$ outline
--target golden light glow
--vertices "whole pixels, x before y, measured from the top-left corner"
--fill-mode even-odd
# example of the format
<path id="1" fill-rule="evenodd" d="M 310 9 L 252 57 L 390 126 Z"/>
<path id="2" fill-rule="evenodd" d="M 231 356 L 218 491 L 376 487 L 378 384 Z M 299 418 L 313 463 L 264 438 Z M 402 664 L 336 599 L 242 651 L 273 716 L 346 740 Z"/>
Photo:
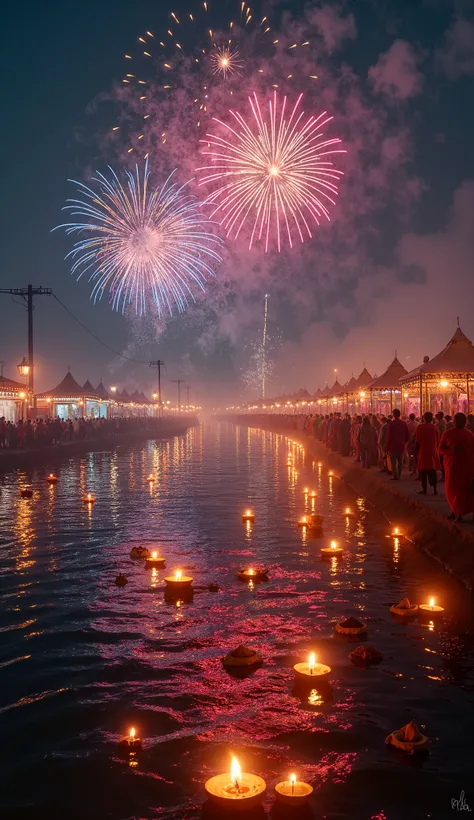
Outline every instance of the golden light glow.
<path id="1" fill-rule="evenodd" d="M 337 542 L 334 540 L 332 540 L 330 545 L 333 550 L 337 548 Z"/>
<path id="2" fill-rule="evenodd" d="M 444 388 L 448 387 L 448 381 L 446 380 L 441 380 L 440 382 L 440 386 Z"/>
<path id="3" fill-rule="evenodd" d="M 24 399 L 26 395 L 24 391 L 20 391 L 22 392 L 19 392 L 19 397 L 20 399 Z"/>
<path id="4" fill-rule="evenodd" d="M 254 575 L 254 571 L 253 569 L 249 569 L 248 573 L 250 574 L 248 575 Z"/>
<path id="5" fill-rule="evenodd" d="M 296 783 L 296 779 L 297 779 L 295 774 L 291 774 L 289 779 L 292 787 L 292 790 L 294 790 L 294 787 Z"/>
<path id="6" fill-rule="evenodd" d="M 180 570 L 176 570 L 175 576 L 175 580 L 178 581 L 180 581 L 182 577 L 182 573 Z"/>
<path id="7" fill-rule="evenodd" d="M 429 603 L 430 608 L 433 609 L 435 605 L 435 600 L 434 598 L 430 598 Z"/>
<path id="8" fill-rule="evenodd" d="M 315 653 L 310 653 L 308 661 L 308 665 L 311 675 L 314 671 L 316 663 L 316 657 Z"/>
<path id="9" fill-rule="evenodd" d="M 239 762 L 235 756 L 232 756 L 230 772 L 231 779 L 234 784 L 239 788 L 242 778 L 241 768 Z"/>
<path id="10" fill-rule="evenodd" d="M 271 165 L 269 168 L 269 175 L 272 176 L 278 176 L 279 174 L 279 167 L 275 165 Z"/>
<path id="11" fill-rule="evenodd" d="M 152 554 L 152 559 L 155 560 L 157 559 L 158 555 L 157 551 L 153 551 Z"/>
<path id="12" fill-rule="evenodd" d="M 350 508 L 346 508 L 345 513 L 346 515 L 350 515 L 351 511 Z"/>
<path id="13" fill-rule="evenodd" d="M 136 731 L 134 727 L 133 726 L 130 730 L 130 740 L 132 740 L 133 741 L 135 737 Z"/>

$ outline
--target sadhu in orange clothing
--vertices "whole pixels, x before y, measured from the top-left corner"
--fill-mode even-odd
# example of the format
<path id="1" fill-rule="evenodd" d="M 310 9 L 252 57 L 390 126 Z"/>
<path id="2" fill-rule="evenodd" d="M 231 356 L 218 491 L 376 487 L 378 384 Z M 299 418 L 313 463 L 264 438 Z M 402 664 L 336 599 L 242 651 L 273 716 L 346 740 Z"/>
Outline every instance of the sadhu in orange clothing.
<path id="1" fill-rule="evenodd" d="M 445 431 L 442 435 L 438 451 L 444 456 L 446 497 L 452 511 L 451 519 L 459 520 L 465 515 L 474 511 L 474 434 L 465 428 L 466 420 L 464 413 L 457 413 L 454 418 L 455 426 Z"/>

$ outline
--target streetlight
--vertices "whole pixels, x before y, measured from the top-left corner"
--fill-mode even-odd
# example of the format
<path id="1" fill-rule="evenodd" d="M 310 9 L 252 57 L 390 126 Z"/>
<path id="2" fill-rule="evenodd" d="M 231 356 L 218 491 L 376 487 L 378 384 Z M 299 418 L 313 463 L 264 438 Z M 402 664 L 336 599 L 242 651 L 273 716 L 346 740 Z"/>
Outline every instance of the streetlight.
<path id="1" fill-rule="evenodd" d="M 17 365 L 18 373 L 19 371 L 20 376 L 27 377 L 29 374 L 30 370 L 30 366 L 27 360 L 26 360 L 24 356 L 21 362 L 21 363 Z"/>
<path id="2" fill-rule="evenodd" d="M 111 392 L 114 393 L 117 391 L 117 387 L 115 386 L 111 386 L 110 389 Z"/>

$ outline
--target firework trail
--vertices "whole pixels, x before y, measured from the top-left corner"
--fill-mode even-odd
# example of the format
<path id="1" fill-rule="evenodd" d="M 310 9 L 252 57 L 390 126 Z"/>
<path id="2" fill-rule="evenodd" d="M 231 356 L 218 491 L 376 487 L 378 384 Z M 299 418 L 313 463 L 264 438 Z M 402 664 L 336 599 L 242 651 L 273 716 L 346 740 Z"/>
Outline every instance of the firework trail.
<path id="1" fill-rule="evenodd" d="M 265 398 L 266 378 L 266 370 L 267 362 L 266 364 L 267 332 L 268 302 L 269 294 L 265 294 L 264 307 L 264 323 L 263 327 L 262 350 L 262 372 L 261 376 L 262 388 L 262 398 Z"/>
<path id="2" fill-rule="evenodd" d="M 249 98 L 252 114 L 249 124 L 239 112 L 230 110 L 235 126 L 214 118 L 223 128 L 223 136 L 208 133 L 202 142 L 211 147 L 202 154 L 209 157 L 212 164 L 196 169 L 202 173 L 199 186 L 217 183 L 218 187 L 208 195 L 206 202 L 216 204 L 212 216 L 221 211 L 221 224 L 225 227 L 227 235 L 237 238 L 242 228 L 248 221 L 252 224 L 249 249 L 256 239 L 263 240 L 267 252 L 275 229 L 278 252 L 282 249 L 282 234 L 287 237 L 289 246 L 293 247 L 292 226 L 303 243 L 305 235 L 312 238 L 310 223 L 314 220 L 319 226 L 321 217 L 330 219 L 328 205 L 335 205 L 334 197 L 339 193 L 336 184 L 343 172 L 335 168 L 329 156 L 346 152 L 336 146 L 342 141 L 338 138 L 323 139 L 323 127 L 333 119 L 324 112 L 317 117 L 311 116 L 304 121 L 304 111 L 297 111 L 303 95 L 300 94 L 288 117 L 286 117 L 287 99 L 285 95 L 280 110 L 276 90 L 269 102 L 268 112 L 262 111 L 257 94 Z"/>
<path id="3" fill-rule="evenodd" d="M 54 229 L 65 228 L 67 234 L 86 235 L 77 241 L 66 258 L 73 258 L 72 271 L 79 279 L 86 274 L 93 285 L 91 299 L 96 303 L 108 288 L 112 308 L 123 312 L 129 304 L 133 306 L 137 315 L 144 316 L 151 300 L 160 316 L 165 312 L 171 315 L 175 307 L 179 313 L 184 311 L 189 299 L 194 300 L 194 289 L 204 290 L 206 278 L 214 275 L 214 268 L 220 261 L 219 250 L 222 240 L 212 232 L 213 223 L 206 217 L 198 200 L 185 192 L 187 184 L 180 186 L 169 177 L 159 190 L 149 185 L 148 160 L 142 175 L 137 164 L 134 173 L 126 171 L 126 185 L 122 184 L 114 170 L 109 167 L 110 177 L 97 172 L 95 189 L 70 179 L 78 186 L 83 199 L 70 199 L 63 209 L 80 220 L 63 224 Z"/>

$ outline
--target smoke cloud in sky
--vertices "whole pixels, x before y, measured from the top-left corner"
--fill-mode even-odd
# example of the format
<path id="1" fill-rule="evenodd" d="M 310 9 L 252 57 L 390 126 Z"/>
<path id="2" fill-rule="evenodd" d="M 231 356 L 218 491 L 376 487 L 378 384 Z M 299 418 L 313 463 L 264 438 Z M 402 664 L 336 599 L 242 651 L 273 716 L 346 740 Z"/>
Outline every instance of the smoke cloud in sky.
<path id="1" fill-rule="evenodd" d="M 446 213 L 425 231 L 419 217 L 430 195 L 431 183 L 420 150 L 423 114 L 433 118 L 443 87 L 474 73 L 474 22 L 454 12 L 445 27 L 430 44 L 406 35 L 394 14 L 386 17 L 373 47 L 367 48 L 366 21 L 356 3 L 310 3 L 293 15 L 275 2 L 267 8 L 273 33 L 263 38 L 261 28 L 236 32 L 244 76 L 203 86 L 203 74 L 187 51 L 186 30 L 178 32 L 184 48 L 174 52 L 171 72 L 163 68 L 165 57 L 157 50 L 158 30 L 152 43 L 136 46 L 128 68 L 136 77 L 103 96 L 113 104 L 119 129 L 103 137 L 103 154 L 130 168 L 147 154 L 157 183 L 175 167 L 182 182 L 196 176 L 207 132 L 217 128 L 211 118 L 226 120 L 230 108 L 249 116 L 248 95 L 256 91 L 264 108 L 275 88 L 292 104 L 302 91 L 305 115 L 327 112 L 335 118 L 326 128 L 327 137 L 340 136 L 347 153 L 336 156 L 336 165 L 344 171 L 335 208 L 331 208 L 331 221 L 314 228 L 312 240 L 265 254 L 261 243 L 248 250 L 248 234 L 226 242 L 222 264 L 184 315 L 157 323 L 152 314 L 143 320 L 127 314 L 130 334 L 129 353 L 151 342 L 167 350 L 167 357 L 186 375 L 210 383 L 213 390 L 234 390 L 248 350 L 263 324 L 263 294 L 271 293 L 269 323 L 280 339 L 269 387 L 276 393 L 305 386 L 313 390 L 331 380 L 336 366 L 343 381 L 366 366 L 379 374 L 388 364 L 396 348 L 406 366 L 415 365 L 425 353 L 434 354 L 449 339 L 458 314 L 467 333 L 474 333 L 470 316 L 462 317 L 464 306 L 462 291 L 468 284 L 474 198 L 472 181 L 459 179 L 446 197 Z M 436 165 L 453 146 L 443 117 L 429 136 L 429 151 Z M 140 53 L 150 47 L 152 58 Z M 194 192 L 203 196 L 195 181 Z"/>

